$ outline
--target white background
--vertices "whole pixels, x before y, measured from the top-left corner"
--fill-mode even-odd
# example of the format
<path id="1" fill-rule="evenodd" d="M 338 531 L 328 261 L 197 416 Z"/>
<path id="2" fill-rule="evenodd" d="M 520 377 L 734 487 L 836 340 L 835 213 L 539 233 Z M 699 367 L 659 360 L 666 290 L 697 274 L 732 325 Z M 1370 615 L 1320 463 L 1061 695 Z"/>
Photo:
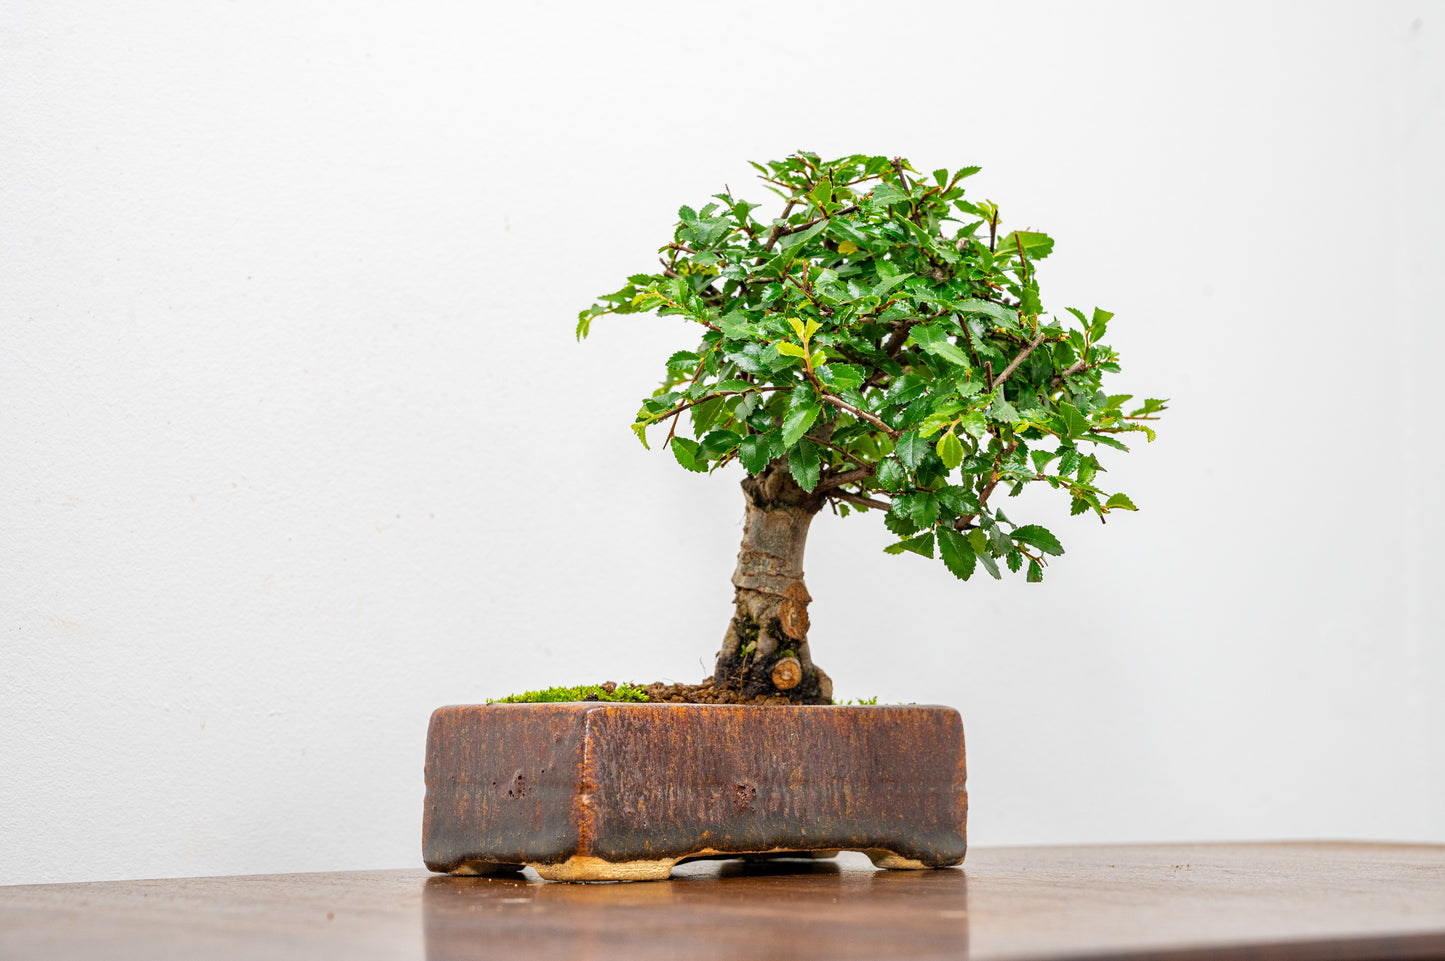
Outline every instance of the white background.
<path id="1" fill-rule="evenodd" d="M 0 12 L 0 883 L 418 865 L 423 738 L 430 709 L 551 683 L 701 678 L 725 627 L 742 509 L 736 470 L 702 478 L 637 445 L 627 426 L 667 355 L 692 336 L 675 321 L 612 316 L 576 345 L 575 312 L 652 262 L 682 203 L 700 206 L 719 188 L 766 200 L 746 163 L 804 150 L 904 154 L 921 169 L 982 164 L 971 190 L 1001 204 L 1006 226 L 1046 229 L 1058 242 L 1040 274 L 1047 308 L 1106 306 L 1126 367 L 1112 389 L 1173 398 L 1157 443 L 1105 459 L 1109 480 L 1143 508 L 1099 526 L 1047 491 L 1006 506 L 1015 519 L 1050 525 L 1069 548 L 1041 585 L 954 580 L 939 563 L 881 553 L 891 538 L 874 518 L 819 518 L 808 552 L 815 652 L 843 696 L 955 704 L 966 718 L 974 844 L 1322 837 L 1445 841 L 1445 733 L 1440 408 L 1445 130 L 1445 7 L 1438 3 L 964 4 L 162 3 L 9 3 Z"/>

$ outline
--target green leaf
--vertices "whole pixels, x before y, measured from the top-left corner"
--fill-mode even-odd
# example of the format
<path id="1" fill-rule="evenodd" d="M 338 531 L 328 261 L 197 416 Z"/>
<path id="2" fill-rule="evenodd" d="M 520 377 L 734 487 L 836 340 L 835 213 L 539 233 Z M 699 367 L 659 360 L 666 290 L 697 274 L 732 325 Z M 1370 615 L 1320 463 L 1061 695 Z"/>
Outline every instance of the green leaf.
<path id="1" fill-rule="evenodd" d="M 920 491 L 907 496 L 907 506 L 910 518 L 919 528 L 931 527 L 938 519 L 940 506 L 938 496 L 933 493 Z"/>
<path id="2" fill-rule="evenodd" d="M 786 341 L 781 341 L 774 344 L 779 353 L 798 358 L 805 358 L 807 354 L 803 347 L 797 344 Z"/>
<path id="3" fill-rule="evenodd" d="M 940 528 L 937 533 L 939 554 L 948 570 L 956 577 L 966 581 L 972 576 L 976 567 L 977 556 L 965 537 L 959 533 L 949 528 Z"/>
<path id="4" fill-rule="evenodd" d="M 695 472 L 707 472 L 707 459 L 701 452 L 700 445 L 694 441 L 679 437 L 674 437 L 671 442 L 671 448 L 678 463 L 687 470 Z"/>
<path id="5" fill-rule="evenodd" d="M 1014 329 L 1019 326 L 1018 315 L 1017 311 L 992 302 L 979 299 L 968 299 L 954 304 L 954 308 L 962 312 L 972 314 L 980 314 L 990 317 L 1003 327 Z"/>
<path id="6" fill-rule="evenodd" d="M 820 459 L 817 446 L 805 438 L 799 440 L 795 449 L 788 456 L 789 470 L 795 480 L 805 491 L 812 492 L 818 484 L 820 472 Z"/>
<path id="7" fill-rule="evenodd" d="M 981 439 L 987 431 L 987 424 L 984 414 L 979 411 L 967 411 L 960 417 L 959 426 L 967 433 L 976 439 Z"/>
<path id="8" fill-rule="evenodd" d="M 1063 428 L 1063 432 L 1068 439 L 1073 439 L 1084 435 L 1089 430 L 1089 423 L 1087 419 L 1076 407 L 1064 401 L 1058 405 L 1059 420 Z"/>
<path id="9" fill-rule="evenodd" d="M 730 430 L 715 430 L 708 433 L 701 441 L 702 449 L 709 459 L 716 460 L 737 447 L 741 439 L 738 434 Z"/>
<path id="10" fill-rule="evenodd" d="M 725 402 L 725 398 L 714 398 L 695 405 L 690 412 L 695 434 L 699 436 L 705 433 L 712 425 L 722 411 Z"/>
<path id="11" fill-rule="evenodd" d="M 1053 249 L 1053 240 L 1046 234 L 1027 231 L 1016 231 L 1010 233 L 998 243 L 997 249 L 1000 254 L 1017 253 L 1021 247 L 1024 256 L 1030 260 L 1044 259 Z"/>
<path id="12" fill-rule="evenodd" d="M 955 485 L 950 485 L 939 489 L 937 492 L 942 508 L 956 515 L 962 515 L 976 512 L 979 508 L 977 498 L 973 491 L 966 487 Z"/>
<path id="13" fill-rule="evenodd" d="M 820 222 L 804 230 L 786 235 L 780 239 L 776 248 L 781 251 L 787 251 L 796 246 L 800 245 L 816 236 L 824 230 L 828 222 L 827 220 L 821 220 Z M 787 260 L 781 260 L 781 263 L 786 264 Z M 774 258 L 775 261 L 781 258 Z"/>
<path id="14" fill-rule="evenodd" d="M 784 447 L 791 447 L 812 427 L 820 412 L 820 407 L 813 397 L 811 391 L 794 388 L 794 402 L 784 416 L 782 428 L 782 438 Z"/>
<path id="15" fill-rule="evenodd" d="M 972 528 L 965 536 L 970 545 L 977 554 L 982 555 L 986 553 L 987 549 L 987 535 L 981 528 Z"/>
<path id="16" fill-rule="evenodd" d="M 651 425 L 652 421 L 648 420 L 635 422 L 631 428 L 645 449 L 651 450 L 646 439 L 646 428 Z"/>
<path id="17" fill-rule="evenodd" d="M 910 339 L 925 352 L 942 358 L 953 364 L 964 367 L 969 367 L 971 362 L 967 355 L 950 340 L 946 332 L 931 325 L 921 325 L 913 328 L 910 333 Z"/>
<path id="18" fill-rule="evenodd" d="M 997 580 L 1001 579 L 1001 574 L 994 558 L 986 551 L 976 552 L 977 559 L 983 564 L 985 569 L 993 578 Z"/>
<path id="19" fill-rule="evenodd" d="M 905 551 L 909 551 L 930 558 L 934 557 L 934 536 L 932 531 L 926 531 L 921 534 L 898 542 L 884 548 L 885 553 L 894 554 L 900 554 Z"/>
<path id="20" fill-rule="evenodd" d="M 1012 533 L 1013 539 L 1037 548 L 1045 553 L 1053 555 L 1062 555 L 1064 551 L 1063 547 L 1054 535 L 1046 529 L 1037 525 L 1027 525 L 1016 528 Z"/>
<path id="21" fill-rule="evenodd" d="M 996 420 L 1007 423 L 1014 423 L 1021 419 L 1019 412 L 1004 397 L 1001 391 L 995 397 L 989 408 L 989 415 Z"/>
<path id="22" fill-rule="evenodd" d="M 825 177 L 818 182 L 818 183 L 808 195 L 814 202 L 820 206 L 824 204 L 831 203 L 833 198 L 833 186 L 832 182 L 829 178 Z"/>
<path id="23" fill-rule="evenodd" d="M 752 434 L 740 440 L 739 449 L 739 459 L 750 474 L 757 474 L 765 469 L 770 460 L 770 446 L 767 436 L 763 434 Z"/>
<path id="24" fill-rule="evenodd" d="M 852 390 L 861 386 L 865 379 L 865 373 L 863 368 L 857 365 L 842 363 L 830 363 L 816 368 L 816 373 L 822 382 L 836 391 Z"/>
<path id="25" fill-rule="evenodd" d="M 916 469 L 921 462 L 926 452 L 928 445 L 915 429 L 902 434 L 895 443 L 895 452 L 904 466 L 911 470 Z"/>
<path id="26" fill-rule="evenodd" d="M 905 471 L 901 464 L 895 459 L 890 457 L 880 461 L 877 468 L 876 477 L 880 486 L 887 491 L 898 491 L 906 481 Z"/>
<path id="27" fill-rule="evenodd" d="M 1136 510 L 1138 509 L 1127 495 L 1121 492 L 1111 495 L 1104 506 L 1111 509 L 1116 508 L 1130 510 Z"/>
<path id="28" fill-rule="evenodd" d="M 964 455 L 964 451 L 961 443 L 953 432 L 949 431 L 941 436 L 936 447 L 937 453 L 946 468 L 951 471 L 961 465 Z"/>
<path id="29" fill-rule="evenodd" d="M 1064 475 L 1071 475 L 1076 472 L 1080 461 L 1080 456 L 1077 448 L 1069 447 L 1061 450 L 1061 455 L 1058 470 L 1059 474 Z"/>
<path id="30" fill-rule="evenodd" d="M 1040 583 L 1043 579 L 1043 573 L 1042 566 L 1035 560 L 1031 558 L 1026 576 L 1026 582 L 1031 583 Z"/>
<path id="31" fill-rule="evenodd" d="M 871 192 L 871 199 L 876 203 L 884 205 L 890 205 L 910 199 L 908 194 L 892 183 L 881 183 Z"/>
<path id="32" fill-rule="evenodd" d="M 902 511 L 903 509 L 899 499 L 895 499 L 884 519 L 885 526 L 888 530 L 901 537 L 909 536 L 917 532 L 918 528 Z"/>

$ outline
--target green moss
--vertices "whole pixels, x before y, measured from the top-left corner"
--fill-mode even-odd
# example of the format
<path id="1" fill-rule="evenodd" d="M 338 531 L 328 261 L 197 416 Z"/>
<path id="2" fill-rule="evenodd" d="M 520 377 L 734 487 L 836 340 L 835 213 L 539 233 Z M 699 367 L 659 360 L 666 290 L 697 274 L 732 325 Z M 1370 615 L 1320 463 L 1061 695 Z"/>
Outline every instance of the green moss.
<path id="1" fill-rule="evenodd" d="M 497 699 L 489 699 L 486 703 L 551 703 L 593 700 L 612 702 L 647 702 L 648 698 L 644 689 L 638 686 L 624 683 L 617 685 L 615 691 L 609 692 L 599 685 L 583 685 L 568 687 L 555 686 L 538 691 L 529 691 Z"/>
<path id="2" fill-rule="evenodd" d="M 868 706 L 877 705 L 878 699 L 875 695 L 874 697 L 863 699 L 852 699 L 834 703 L 844 705 L 857 705 Z"/>

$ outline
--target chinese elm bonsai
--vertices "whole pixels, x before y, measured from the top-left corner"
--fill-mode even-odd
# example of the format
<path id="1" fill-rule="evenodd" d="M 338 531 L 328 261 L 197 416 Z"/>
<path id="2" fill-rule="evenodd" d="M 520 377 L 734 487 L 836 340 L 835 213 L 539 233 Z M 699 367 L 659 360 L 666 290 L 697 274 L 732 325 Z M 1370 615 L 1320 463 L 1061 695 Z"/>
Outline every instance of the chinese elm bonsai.
<path id="1" fill-rule="evenodd" d="M 604 314 L 651 312 L 699 325 L 698 347 L 670 355 L 662 383 L 643 404 L 632 428 L 645 447 L 655 425 L 681 467 L 706 473 L 737 460 L 744 469 L 745 528 L 735 573 L 735 607 L 716 660 L 714 684 L 749 695 L 782 693 L 798 703 L 830 703 L 832 682 L 812 661 L 802 559 L 809 526 L 821 508 L 878 514 L 899 539 L 886 552 L 937 556 L 955 577 L 967 580 L 980 569 L 999 579 L 1002 566 L 1040 582 L 1048 557 L 1064 553 L 1056 536 L 1039 525 L 1013 523 L 996 501 L 1038 481 L 1067 494 L 1073 514 L 1135 510 L 1129 496 L 1100 488 L 1098 447 L 1128 450 L 1119 435 L 1137 432 L 1154 439 L 1148 425 L 1165 403 L 1102 390 L 1103 376 L 1120 370 L 1118 354 L 1103 342 L 1111 313 L 1070 309 L 1062 319 L 1044 313 L 1035 267 L 1054 247 L 1051 237 L 1029 229 L 1000 233 L 997 205 L 967 198 L 962 184 L 978 167 L 919 175 L 905 159 L 857 155 L 829 161 L 805 152 L 754 168 L 783 204 L 775 218 L 754 216 L 760 207 L 724 191 L 700 209 L 682 206 L 672 240 L 660 249 L 660 270 L 638 274 L 579 315 L 578 339 Z"/>

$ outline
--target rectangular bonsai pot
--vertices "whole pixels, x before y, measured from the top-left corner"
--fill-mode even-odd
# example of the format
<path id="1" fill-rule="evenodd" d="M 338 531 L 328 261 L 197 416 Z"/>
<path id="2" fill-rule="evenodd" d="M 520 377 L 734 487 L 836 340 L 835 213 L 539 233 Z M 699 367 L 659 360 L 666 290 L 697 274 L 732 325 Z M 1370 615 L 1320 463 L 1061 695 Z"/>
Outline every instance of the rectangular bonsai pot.
<path id="1" fill-rule="evenodd" d="M 433 712 L 428 733 L 423 844 L 426 867 L 439 872 L 474 875 L 531 866 L 548 880 L 666 879 L 676 862 L 692 857 L 863 850 L 882 868 L 914 868 L 954 866 L 964 859 L 967 804 L 962 722 L 955 709 L 935 706 L 758 706 L 579 702 L 558 704 L 500 704 L 444 707 Z"/>

